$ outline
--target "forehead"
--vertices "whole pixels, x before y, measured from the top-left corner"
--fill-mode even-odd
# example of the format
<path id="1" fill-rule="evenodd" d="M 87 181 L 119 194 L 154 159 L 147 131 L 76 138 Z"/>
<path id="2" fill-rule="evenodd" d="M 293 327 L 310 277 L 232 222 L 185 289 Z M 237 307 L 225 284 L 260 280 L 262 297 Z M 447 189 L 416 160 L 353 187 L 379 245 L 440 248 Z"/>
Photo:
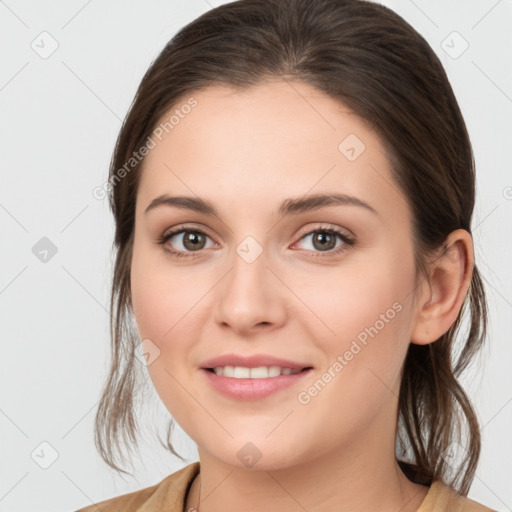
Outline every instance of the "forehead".
<path id="1" fill-rule="evenodd" d="M 262 196 L 266 206 L 278 205 L 283 198 L 300 196 L 309 193 L 343 193 L 358 196 L 378 209 L 386 211 L 407 210 L 405 200 L 392 176 L 390 165 L 382 142 L 370 125 L 350 111 L 348 107 L 308 84 L 295 81 L 273 80 L 244 90 L 218 85 L 194 92 L 180 100 L 162 119 L 158 136 L 151 136 L 156 145 L 145 158 L 138 194 L 138 200 L 143 208 L 156 196 L 163 194 L 184 195 L 197 195 L 217 204 L 262 207 Z"/>

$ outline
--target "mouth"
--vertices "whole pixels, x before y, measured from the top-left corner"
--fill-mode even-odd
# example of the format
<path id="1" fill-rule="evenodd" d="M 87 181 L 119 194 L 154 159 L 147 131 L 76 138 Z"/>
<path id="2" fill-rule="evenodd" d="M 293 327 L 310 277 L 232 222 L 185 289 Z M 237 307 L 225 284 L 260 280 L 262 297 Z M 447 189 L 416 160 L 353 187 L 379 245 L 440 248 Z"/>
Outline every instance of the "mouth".
<path id="1" fill-rule="evenodd" d="M 268 367 L 264 366 L 250 368 L 248 367 L 238 367 L 227 365 L 228 366 L 223 366 L 204 368 L 203 369 L 211 373 L 229 378 L 242 379 L 263 379 L 274 378 L 285 375 L 293 375 L 305 372 L 314 368 L 310 366 L 302 368 L 292 368 L 273 366 Z"/>
<path id="2" fill-rule="evenodd" d="M 258 367 L 250 368 L 225 366 L 227 367 L 211 367 L 201 368 L 202 372 L 211 388 L 222 395 L 232 400 L 245 401 L 261 400 L 278 393 L 283 393 L 285 389 L 300 385 L 304 387 L 304 380 L 314 369 L 310 366 L 298 369 L 274 367 Z"/>

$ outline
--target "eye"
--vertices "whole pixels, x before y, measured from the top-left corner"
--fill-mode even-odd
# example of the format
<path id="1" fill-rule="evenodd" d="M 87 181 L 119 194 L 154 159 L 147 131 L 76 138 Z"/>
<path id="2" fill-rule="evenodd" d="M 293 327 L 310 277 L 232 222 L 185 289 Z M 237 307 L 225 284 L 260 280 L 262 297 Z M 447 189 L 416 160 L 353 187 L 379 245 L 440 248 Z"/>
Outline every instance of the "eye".
<path id="1" fill-rule="evenodd" d="M 313 252 L 315 257 L 320 256 L 331 256 L 339 254 L 348 250 L 355 245 L 355 240 L 337 229 L 329 227 L 320 227 L 305 234 L 300 240 L 306 240 L 306 250 Z"/>
<path id="2" fill-rule="evenodd" d="M 211 239 L 205 232 L 197 228 L 187 227 L 180 226 L 180 227 L 163 235 L 163 236 L 158 239 L 157 243 L 161 245 L 167 244 L 166 250 L 174 256 L 181 257 L 193 257 L 195 256 L 194 252 L 199 252 L 204 249 L 208 248 L 207 241 Z M 214 242 L 212 246 L 216 246 Z"/>
<path id="3" fill-rule="evenodd" d="M 158 244 L 165 245 L 165 250 L 173 256 L 180 257 L 195 257 L 204 249 L 210 248 L 217 245 L 203 230 L 193 227 L 179 226 L 179 227 L 161 236 L 157 241 Z M 305 250 L 312 252 L 314 257 L 320 256 L 324 257 L 338 255 L 348 250 L 355 245 L 355 240 L 351 237 L 335 228 L 322 226 L 314 230 L 310 231 L 301 237 L 299 241 L 310 241 L 306 244 Z M 208 239 L 211 243 L 208 247 Z"/>

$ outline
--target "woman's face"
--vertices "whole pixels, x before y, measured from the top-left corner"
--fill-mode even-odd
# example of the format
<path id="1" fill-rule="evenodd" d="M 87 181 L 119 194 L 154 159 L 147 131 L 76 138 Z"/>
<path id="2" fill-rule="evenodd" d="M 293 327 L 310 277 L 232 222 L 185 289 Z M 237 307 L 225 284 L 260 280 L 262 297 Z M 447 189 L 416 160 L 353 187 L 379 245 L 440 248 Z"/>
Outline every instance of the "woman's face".
<path id="1" fill-rule="evenodd" d="M 414 327 L 416 310 L 414 304 L 415 274 L 410 210 L 391 174 L 390 165 L 376 133 L 344 106 L 306 83 L 275 80 L 241 92 L 220 85 L 197 92 L 174 107 L 175 119 L 157 132 L 145 161 L 137 196 L 134 247 L 131 274 L 132 305 L 152 381 L 168 411 L 199 446 L 200 453 L 237 467 L 250 467 L 250 459 L 262 469 L 285 468 L 322 455 L 351 450 L 372 455 L 371 450 L 388 440 L 393 449 L 401 369 Z M 224 355 L 273 356 L 312 368 L 296 376 L 276 378 L 289 384 L 264 395 L 262 385 L 276 383 L 271 376 L 260 382 L 213 374 L 204 368 L 208 360 Z M 151 202 L 163 196 L 190 198 L 158 204 Z M 335 195 L 356 198 L 349 201 L 310 198 Z M 180 231 L 159 245 L 158 241 L 173 230 Z M 226 381 L 229 395 L 215 386 Z M 213 210 L 193 207 L 206 202 Z"/>

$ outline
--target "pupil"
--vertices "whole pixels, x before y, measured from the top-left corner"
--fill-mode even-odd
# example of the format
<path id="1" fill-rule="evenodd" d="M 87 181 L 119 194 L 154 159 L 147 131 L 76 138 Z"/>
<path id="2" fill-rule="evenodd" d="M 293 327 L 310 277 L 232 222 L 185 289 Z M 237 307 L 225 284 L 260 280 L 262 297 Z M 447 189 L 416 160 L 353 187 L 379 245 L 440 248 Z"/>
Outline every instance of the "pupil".
<path id="1" fill-rule="evenodd" d="M 184 244 L 187 249 L 197 250 L 198 248 L 201 249 L 201 240 L 202 236 L 200 233 L 192 232 L 188 232 L 184 239 Z M 203 240 L 202 239 L 204 245 L 204 238 Z"/>
<path id="2" fill-rule="evenodd" d="M 314 239 L 314 244 L 318 241 L 320 245 L 315 248 L 325 249 L 329 249 L 334 247 L 332 243 L 334 241 L 334 237 L 331 234 L 327 233 L 318 233 L 316 237 Z"/>

